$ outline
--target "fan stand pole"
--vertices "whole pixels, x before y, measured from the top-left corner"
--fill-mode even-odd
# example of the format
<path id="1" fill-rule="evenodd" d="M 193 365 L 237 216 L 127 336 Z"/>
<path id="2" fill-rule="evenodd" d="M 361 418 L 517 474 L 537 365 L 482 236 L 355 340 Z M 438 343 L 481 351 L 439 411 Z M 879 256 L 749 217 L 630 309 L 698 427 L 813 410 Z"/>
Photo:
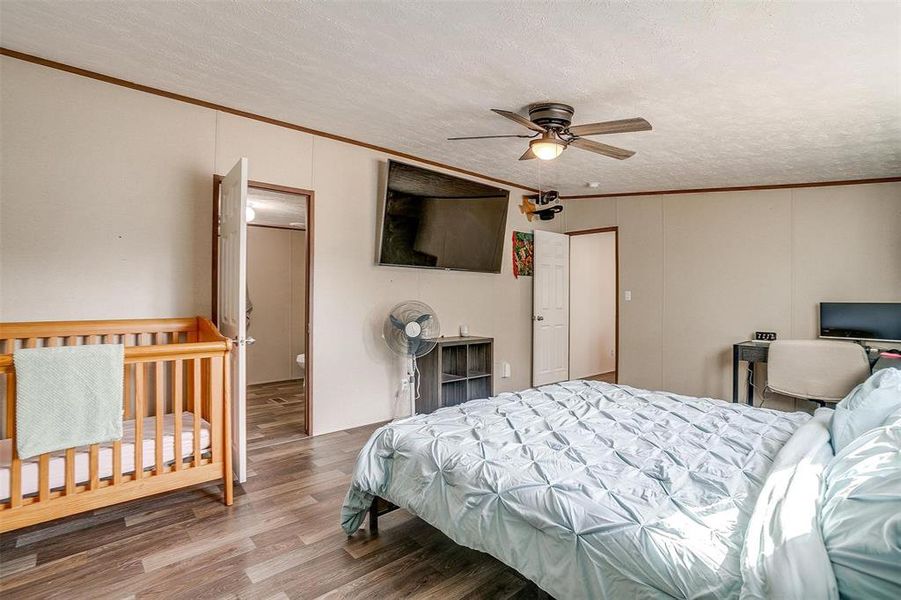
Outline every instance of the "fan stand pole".
<path id="1" fill-rule="evenodd" d="M 408 361 L 407 384 L 410 402 L 411 416 L 416 415 L 416 408 L 415 404 L 416 396 L 416 386 L 415 363 L 415 356 L 411 355 Z"/>

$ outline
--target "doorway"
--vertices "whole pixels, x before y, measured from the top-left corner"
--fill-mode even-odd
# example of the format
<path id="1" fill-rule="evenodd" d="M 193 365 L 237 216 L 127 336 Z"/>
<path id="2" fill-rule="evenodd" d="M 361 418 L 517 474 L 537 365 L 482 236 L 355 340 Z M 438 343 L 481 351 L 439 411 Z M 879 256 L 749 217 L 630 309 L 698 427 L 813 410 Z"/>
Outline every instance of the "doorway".
<path id="1" fill-rule="evenodd" d="M 245 416 L 246 440 L 250 443 L 259 438 L 257 428 L 276 429 L 293 437 L 310 436 L 312 413 L 312 339 L 311 317 L 312 313 L 313 191 L 256 181 L 248 181 L 246 196 L 246 318 L 245 322 L 246 384 L 246 415 L 255 415 L 251 423 Z M 222 175 L 214 177 L 212 221 L 213 227 L 212 262 L 212 319 L 219 322 L 220 282 L 220 203 Z"/>
<path id="2" fill-rule="evenodd" d="M 570 336 L 569 341 L 570 379 L 591 379 L 614 383 L 618 381 L 619 336 L 618 331 L 618 227 L 570 232 Z"/>
<path id="3" fill-rule="evenodd" d="M 570 327 L 569 270 L 570 253 L 569 249 L 570 239 L 568 235 L 539 230 L 534 230 L 533 235 L 533 258 L 532 373 L 532 383 L 535 387 L 569 379 L 569 331 Z"/>

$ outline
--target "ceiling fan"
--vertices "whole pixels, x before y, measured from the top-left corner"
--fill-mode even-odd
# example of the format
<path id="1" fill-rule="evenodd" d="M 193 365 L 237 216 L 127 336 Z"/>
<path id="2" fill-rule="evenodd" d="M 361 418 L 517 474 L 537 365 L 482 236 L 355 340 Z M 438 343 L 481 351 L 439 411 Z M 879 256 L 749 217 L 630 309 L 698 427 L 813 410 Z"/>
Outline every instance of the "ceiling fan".
<path id="1" fill-rule="evenodd" d="M 519 160 L 539 159 L 552 160 L 560 156 L 567 147 L 571 146 L 620 160 L 633 156 L 636 152 L 585 139 L 584 136 L 642 131 L 652 130 L 651 124 L 643 118 L 634 118 L 579 125 L 571 125 L 574 108 L 563 103 L 547 102 L 530 105 L 528 118 L 514 112 L 498 109 L 490 109 L 495 113 L 513 121 L 535 132 L 530 135 L 520 134 L 452 137 L 447 140 L 460 140 L 502 138 L 520 138 L 531 139 L 529 147 Z"/>

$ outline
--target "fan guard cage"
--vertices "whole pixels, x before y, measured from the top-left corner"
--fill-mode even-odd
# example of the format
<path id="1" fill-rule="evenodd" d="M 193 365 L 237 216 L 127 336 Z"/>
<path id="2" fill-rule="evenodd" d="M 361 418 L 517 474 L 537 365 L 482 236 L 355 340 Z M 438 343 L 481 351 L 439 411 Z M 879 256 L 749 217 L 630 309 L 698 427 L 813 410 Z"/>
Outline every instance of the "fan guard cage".
<path id="1" fill-rule="evenodd" d="M 440 334 L 440 324 L 434 310 L 425 303 L 417 301 L 406 301 L 396 305 L 390 310 L 383 327 L 383 336 L 389 348 L 396 353 L 404 356 L 415 357 L 421 357 L 432 351 L 437 344 L 437 339 Z M 409 337 L 405 329 L 407 324 L 417 323 L 421 332 L 415 337 Z M 417 327 L 411 326 L 414 331 Z"/>

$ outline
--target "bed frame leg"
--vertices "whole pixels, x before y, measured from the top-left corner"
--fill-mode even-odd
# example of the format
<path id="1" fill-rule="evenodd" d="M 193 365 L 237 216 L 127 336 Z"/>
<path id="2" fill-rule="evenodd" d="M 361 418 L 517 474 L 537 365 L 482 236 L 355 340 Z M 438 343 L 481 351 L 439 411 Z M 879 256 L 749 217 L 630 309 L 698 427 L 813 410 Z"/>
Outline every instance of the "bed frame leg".
<path id="1" fill-rule="evenodd" d="M 369 510 L 369 529 L 370 535 L 374 536 L 378 536 L 378 498 L 374 498 Z"/>

